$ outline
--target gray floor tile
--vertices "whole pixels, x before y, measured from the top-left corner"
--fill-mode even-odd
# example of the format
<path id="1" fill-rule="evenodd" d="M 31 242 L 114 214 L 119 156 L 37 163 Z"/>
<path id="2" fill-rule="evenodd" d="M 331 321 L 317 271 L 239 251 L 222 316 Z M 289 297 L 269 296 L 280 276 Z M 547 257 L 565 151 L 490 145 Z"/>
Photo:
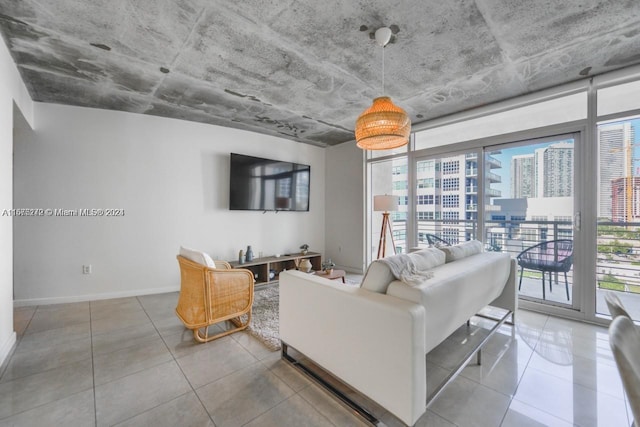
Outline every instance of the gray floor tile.
<path id="1" fill-rule="evenodd" d="M 96 386 L 115 380 L 145 369 L 173 360 L 173 357 L 160 337 L 158 337 L 150 341 L 143 341 L 133 346 L 100 355 L 94 357 L 94 379 Z"/>
<path id="2" fill-rule="evenodd" d="M 178 358 L 177 361 L 192 387 L 197 388 L 235 372 L 251 365 L 257 363 L 257 359 L 241 346 L 228 336 L 201 345 L 205 347 L 203 350 Z"/>
<path id="3" fill-rule="evenodd" d="M 274 374 L 261 364 L 257 363 L 248 368 L 230 375 L 196 390 L 197 393 L 217 427 L 236 426 L 243 425 L 290 397 L 294 392 Z"/>
<path id="4" fill-rule="evenodd" d="M 134 346 L 146 341 L 150 341 L 160 338 L 153 324 L 149 323 L 143 323 L 143 324 L 129 328 L 114 331 L 102 334 L 94 335 L 92 341 L 93 351 L 94 355 L 100 355 Z"/>
<path id="5" fill-rule="evenodd" d="M 332 422 L 334 425 L 342 427 L 363 427 L 369 425 L 353 414 L 323 390 L 319 388 L 316 384 L 311 384 L 297 393 L 320 413 Z"/>
<path id="6" fill-rule="evenodd" d="M 164 337 L 181 333 L 185 331 L 186 329 L 184 325 L 180 319 L 174 314 L 172 314 L 167 318 L 166 313 L 163 317 L 159 316 L 156 318 L 152 318 L 153 323 L 157 330 L 160 335 Z"/>
<path id="7" fill-rule="evenodd" d="M 5 382 L 22 377 L 34 374 L 83 360 L 91 359 L 92 355 L 91 350 L 91 338 L 81 338 L 81 339 L 61 344 L 56 344 L 44 346 L 30 351 L 25 351 L 21 349 L 17 349 L 5 371 L 0 382 Z"/>
<path id="8" fill-rule="evenodd" d="M 25 331 L 25 335 L 31 334 L 48 330 L 61 328 L 90 321 L 90 315 L 88 310 L 84 309 L 76 311 L 72 309 L 58 310 L 43 310 L 39 308 L 35 313 Z"/>
<path id="9" fill-rule="evenodd" d="M 136 416 L 116 425 L 118 427 L 173 427 L 177 426 L 184 427 L 214 427 L 214 425 L 205 409 L 193 391 L 188 393 L 140 414 Z"/>
<path id="10" fill-rule="evenodd" d="M 97 426 L 104 426 L 111 425 L 128 419 L 136 415 L 172 400 L 192 390 L 175 362 L 171 361 L 105 384 L 95 387 L 95 393 Z"/>
<path id="11" fill-rule="evenodd" d="M 323 416 L 306 401 L 298 395 L 294 395 L 288 399 L 246 424 L 244 426 L 257 427 L 279 427 L 287 425 L 293 426 L 324 427 L 333 427 L 333 425 L 328 419 Z"/>
<path id="12" fill-rule="evenodd" d="M 547 426 L 568 427 L 572 427 L 573 424 L 562 420 L 544 411 L 525 404 L 517 400 L 513 400 L 502 423 L 501 427 L 542 427 Z"/>
<path id="13" fill-rule="evenodd" d="M 90 322 L 86 322 L 65 327 L 53 329 L 26 335 L 21 338 L 16 349 L 17 352 L 21 352 L 36 351 L 41 348 L 53 345 L 59 345 L 72 342 L 83 339 L 91 339 L 91 333 Z"/>
<path id="14" fill-rule="evenodd" d="M 93 379 L 90 359 L 47 371 L 0 384 L 0 419 L 64 398 L 72 394 L 91 389 L 93 385 Z"/>
<path id="15" fill-rule="evenodd" d="M 179 333 L 165 336 L 161 336 L 176 359 L 192 353 L 205 350 L 207 343 L 200 343 L 195 341 L 191 330 L 184 329 Z M 219 330 L 215 325 L 209 328 L 211 333 Z"/>
<path id="16" fill-rule="evenodd" d="M 599 393 L 588 388 L 538 370 L 534 368 L 527 368 L 516 393 L 514 399 L 533 407 L 540 409 L 565 421 L 579 425 L 590 426 L 594 425 L 621 426 L 628 425 L 624 400 L 615 398 L 605 393 Z"/>
<path id="17" fill-rule="evenodd" d="M 86 391 L 71 395 L 67 397 L 35 408 L 4 419 L 0 420 L 0 426 L 5 427 L 50 426 L 60 426 L 89 427 L 95 426 L 95 411 L 93 390 L 91 389 Z"/>
<path id="18" fill-rule="evenodd" d="M 274 351 L 267 348 L 264 344 L 253 337 L 246 331 L 243 331 L 229 335 L 259 360 L 263 359 L 270 356 Z"/>
<path id="19" fill-rule="evenodd" d="M 280 352 L 276 352 L 261 361 L 262 363 L 282 380 L 290 387 L 297 392 L 308 386 L 311 382 L 306 375 L 302 373 L 297 369 L 285 361 L 281 357 Z"/>
<path id="20" fill-rule="evenodd" d="M 92 322 L 102 319 L 111 319 L 129 315 L 133 315 L 144 312 L 143 308 L 136 299 L 131 300 L 127 300 L 127 302 L 120 305 L 115 304 L 107 305 L 103 305 L 91 308 L 91 318 Z"/>
<path id="21" fill-rule="evenodd" d="M 143 310 L 138 310 L 138 311 L 121 315 L 115 312 L 113 316 L 104 317 L 91 322 L 92 332 L 95 335 L 112 332 L 119 330 L 132 328 L 151 323 L 151 321 Z"/>
<path id="22" fill-rule="evenodd" d="M 509 397 L 462 377 L 458 377 L 449 384 L 438 397 L 434 400 L 429 409 L 441 417 L 459 426 L 477 426 L 482 427 L 486 426 L 499 425 L 507 411 L 510 401 Z"/>

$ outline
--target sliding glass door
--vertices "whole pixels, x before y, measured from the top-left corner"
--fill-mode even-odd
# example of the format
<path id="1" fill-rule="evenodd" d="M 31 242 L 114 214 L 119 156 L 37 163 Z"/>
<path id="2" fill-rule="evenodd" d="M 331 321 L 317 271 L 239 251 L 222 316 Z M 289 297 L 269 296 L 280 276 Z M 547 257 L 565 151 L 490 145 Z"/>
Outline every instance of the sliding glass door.
<path id="1" fill-rule="evenodd" d="M 569 134 L 485 148 L 484 160 L 485 170 L 484 204 L 485 208 L 484 224 L 485 242 L 489 250 L 507 252 L 520 259 L 517 279 L 520 298 L 547 304 L 574 307 L 574 274 L 575 253 L 573 220 L 574 215 L 576 135 Z"/>

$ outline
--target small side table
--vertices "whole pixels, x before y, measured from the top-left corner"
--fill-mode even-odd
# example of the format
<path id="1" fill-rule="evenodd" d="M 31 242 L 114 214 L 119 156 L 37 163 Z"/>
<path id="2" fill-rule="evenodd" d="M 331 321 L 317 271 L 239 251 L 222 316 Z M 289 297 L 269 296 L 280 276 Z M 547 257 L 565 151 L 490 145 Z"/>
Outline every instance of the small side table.
<path id="1" fill-rule="evenodd" d="M 331 280 L 341 279 L 342 283 L 346 283 L 345 280 L 346 271 L 344 270 L 333 269 L 333 272 L 330 274 L 320 270 L 321 271 L 316 271 L 315 273 L 318 277 L 322 277 Z"/>

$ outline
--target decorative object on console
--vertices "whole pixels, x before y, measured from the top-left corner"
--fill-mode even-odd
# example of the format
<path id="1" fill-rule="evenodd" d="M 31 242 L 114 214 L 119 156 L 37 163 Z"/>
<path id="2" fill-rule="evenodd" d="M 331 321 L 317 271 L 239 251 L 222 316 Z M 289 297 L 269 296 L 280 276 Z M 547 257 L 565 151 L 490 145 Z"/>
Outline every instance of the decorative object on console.
<path id="1" fill-rule="evenodd" d="M 374 99 L 373 105 L 364 111 L 357 119 L 355 129 L 355 137 L 358 148 L 369 150 L 387 150 L 403 146 L 408 143 L 411 129 L 411 120 L 405 111 L 393 103 L 390 98 L 384 95 L 384 49 L 391 39 L 393 31 L 387 27 L 382 27 L 375 31 L 375 42 L 382 47 L 382 96 Z"/>
<path id="2" fill-rule="evenodd" d="M 386 248 L 386 233 L 389 232 L 394 252 L 396 255 L 396 249 L 391 226 L 389 219 L 389 211 L 397 211 L 398 203 L 398 196 L 390 195 L 378 195 L 374 196 L 374 211 L 383 211 L 383 217 L 379 242 L 377 260 L 385 256 Z"/>
<path id="3" fill-rule="evenodd" d="M 253 261 L 253 252 L 250 244 L 247 247 L 245 258 L 247 262 L 249 262 Z"/>
<path id="4" fill-rule="evenodd" d="M 329 258 L 329 259 L 323 262 L 322 265 L 322 270 L 327 273 L 330 274 L 332 273 L 334 268 L 336 264 Z"/>
<path id="5" fill-rule="evenodd" d="M 240 264 L 244 264 L 245 260 L 245 256 L 243 250 L 240 250 L 239 252 L 238 263 Z"/>
<path id="6" fill-rule="evenodd" d="M 308 244 L 304 244 L 300 246 L 301 252 L 304 256 L 305 255 L 307 254 L 309 249 L 309 245 Z"/>
<path id="7" fill-rule="evenodd" d="M 312 265 L 309 259 L 305 258 L 301 260 L 298 265 L 299 270 L 305 272 L 305 273 L 309 273 L 312 269 Z"/>

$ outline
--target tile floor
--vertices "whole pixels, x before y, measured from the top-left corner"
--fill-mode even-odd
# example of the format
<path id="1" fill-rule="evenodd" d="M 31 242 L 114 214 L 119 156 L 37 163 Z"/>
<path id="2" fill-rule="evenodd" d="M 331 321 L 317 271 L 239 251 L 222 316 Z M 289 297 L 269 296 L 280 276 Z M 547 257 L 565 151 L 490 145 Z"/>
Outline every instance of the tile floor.
<path id="1" fill-rule="evenodd" d="M 351 426 L 364 424 L 294 369 L 280 360 L 278 352 L 271 352 L 247 333 L 238 333 L 207 344 L 196 344 L 173 313 L 178 293 L 173 293 L 102 301 L 21 308 L 15 309 L 15 326 L 19 343 L 0 376 L 0 426 L 28 426 L 45 425 L 68 426 Z M 560 319 L 521 310 L 515 328 L 504 325 L 485 346 L 482 366 L 470 364 L 431 405 L 417 426 L 630 426 L 631 419 L 609 346 L 606 328 Z M 443 348 L 431 354 L 427 365 L 429 378 L 439 378 L 449 367 L 448 350 Z M 387 415 L 382 420 L 388 425 L 399 425 L 397 420 Z"/>

